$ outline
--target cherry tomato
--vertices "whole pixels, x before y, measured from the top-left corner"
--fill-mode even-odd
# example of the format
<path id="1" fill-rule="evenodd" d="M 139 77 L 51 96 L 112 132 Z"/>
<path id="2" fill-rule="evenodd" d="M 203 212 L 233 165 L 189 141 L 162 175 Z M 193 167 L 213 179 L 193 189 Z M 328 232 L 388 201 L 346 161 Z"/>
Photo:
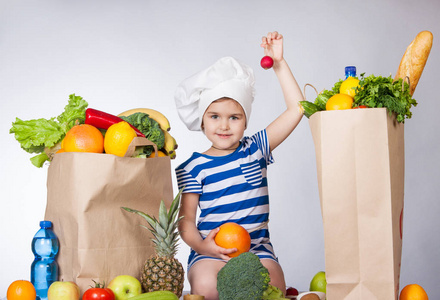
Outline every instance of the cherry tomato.
<path id="1" fill-rule="evenodd" d="M 104 288 L 104 284 L 96 283 L 94 280 L 95 286 L 96 287 L 92 287 L 87 290 L 86 291 L 83 295 L 82 299 L 85 300 L 115 300 L 115 296 L 112 290 L 108 288 Z"/>

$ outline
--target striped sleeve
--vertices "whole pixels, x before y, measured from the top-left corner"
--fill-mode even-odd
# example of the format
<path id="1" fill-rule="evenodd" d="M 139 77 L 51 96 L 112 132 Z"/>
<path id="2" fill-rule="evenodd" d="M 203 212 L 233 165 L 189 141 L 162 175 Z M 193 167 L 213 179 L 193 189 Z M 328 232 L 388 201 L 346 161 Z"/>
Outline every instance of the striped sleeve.
<path id="1" fill-rule="evenodd" d="M 270 150 L 270 147 L 266 131 L 265 129 L 258 132 L 251 137 L 252 141 L 256 143 L 258 147 L 262 152 L 264 158 L 265 158 L 267 165 L 268 165 L 274 162 L 274 160 L 272 154 Z"/>
<path id="2" fill-rule="evenodd" d="M 176 170 L 176 174 L 178 186 L 179 190 L 183 188 L 183 193 L 191 193 L 202 194 L 202 187 L 200 183 L 188 172 L 183 168 L 177 168 Z"/>

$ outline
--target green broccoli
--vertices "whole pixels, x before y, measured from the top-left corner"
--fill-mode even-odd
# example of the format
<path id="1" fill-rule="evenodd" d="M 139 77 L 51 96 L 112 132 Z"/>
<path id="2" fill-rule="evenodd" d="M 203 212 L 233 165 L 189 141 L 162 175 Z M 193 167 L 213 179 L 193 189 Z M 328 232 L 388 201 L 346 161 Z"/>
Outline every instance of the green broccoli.
<path id="1" fill-rule="evenodd" d="M 264 300 L 268 300 L 273 299 L 271 300 L 280 299 L 285 299 L 282 291 L 278 288 L 269 284 L 269 287 L 263 292 L 263 296 L 262 299 Z"/>
<path id="2" fill-rule="evenodd" d="M 165 138 L 164 134 L 158 123 L 154 119 L 150 118 L 148 114 L 139 112 L 126 116 L 120 117 L 125 121 L 136 127 L 138 129 L 144 134 L 147 139 L 156 144 L 157 148 L 160 149 L 164 146 Z M 154 150 L 152 146 L 146 146 L 142 148 L 142 152 L 138 154 L 138 157 L 146 157 L 151 154 Z"/>
<path id="3" fill-rule="evenodd" d="M 269 285 L 270 279 L 269 272 L 262 264 L 258 256 L 250 252 L 245 252 L 236 257 L 230 259 L 222 269 L 218 272 L 217 279 L 217 288 L 220 300 L 250 300 L 273 299 L 279 299 L 283 297 L 283 293 L 277 288 Z"/>

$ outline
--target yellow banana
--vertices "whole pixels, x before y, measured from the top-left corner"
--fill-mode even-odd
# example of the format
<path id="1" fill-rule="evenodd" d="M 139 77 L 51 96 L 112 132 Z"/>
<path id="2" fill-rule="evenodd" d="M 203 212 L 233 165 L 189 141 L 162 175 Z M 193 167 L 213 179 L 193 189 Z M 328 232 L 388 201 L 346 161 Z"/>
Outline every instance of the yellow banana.
<path id="1" fill-rule="evenodd" d="M 164 146 L 163 148 L 166 152 L 169 157 L 178 147 L 178 145 L 174 137 L 173 137 L 166 131 L 164 131 L 165 139 Z"/>
<path id="2" fill-rule="evenodd" d="M 156 110 L 148 108 L 138 108 L 134 109 L 131 109 L 121 113 L 117 116 L 128 116 L 135 113 L 140 112 L 148 114 L 150 118 L 151 118 L 157 122 L 158 122 L 162 130 L 165 132 L 169 131 L 171 129 L 169 121 L 163 114 Z"/>
<path id="3" fill-rule="evenodd" d="M 170 159 L 175 159 L 176 157 L 176 151 L 173 152 L 173 153 L 169 155 Z"/>
<path id="4" fill-rule="evenodd" d="M 177 151 L 173 150 L 168 153 L 168 151 L 166 151 L 163 147 L 160 151 L 164 153 L 165 153 L 166 156 L 170 157 L 170 159 L 175 159 L 176 157 L 176 152 Z"/>

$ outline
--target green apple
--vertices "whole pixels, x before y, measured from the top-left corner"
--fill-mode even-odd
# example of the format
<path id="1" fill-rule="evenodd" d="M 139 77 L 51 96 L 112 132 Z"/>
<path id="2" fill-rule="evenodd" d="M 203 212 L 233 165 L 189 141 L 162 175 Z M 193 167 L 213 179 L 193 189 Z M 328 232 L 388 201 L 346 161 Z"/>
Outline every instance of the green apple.
<path id="1" fill-rule="evenodd" d="M 321 271 L 315 274 L 315 275 L 312 279 L 310 285 L 310 291 L 316 291 L 326 293 L 326 287 L 327 283 L 326 281 L 325 272 L 323 271 Z"/>
<path id="2" fill-rule="evenodd" d="M 124 300 L 142 294 L 142 287 L 140 281 L 136 278 L 132 276 L 128 275 L 120 275 L 111 280 L 107 287 L 111 289 L 115 295 L 115 300 Z"/>
<path id="3" fill-rule="evenodd" d="M 48 295 L 48 300 L 79 300 L 80 296 L 80 290 L 77 284 L 73 282 L 69 281 L 63 282 L 65 281 L 55 281 L 49 286 L 47 297 Z"/>

